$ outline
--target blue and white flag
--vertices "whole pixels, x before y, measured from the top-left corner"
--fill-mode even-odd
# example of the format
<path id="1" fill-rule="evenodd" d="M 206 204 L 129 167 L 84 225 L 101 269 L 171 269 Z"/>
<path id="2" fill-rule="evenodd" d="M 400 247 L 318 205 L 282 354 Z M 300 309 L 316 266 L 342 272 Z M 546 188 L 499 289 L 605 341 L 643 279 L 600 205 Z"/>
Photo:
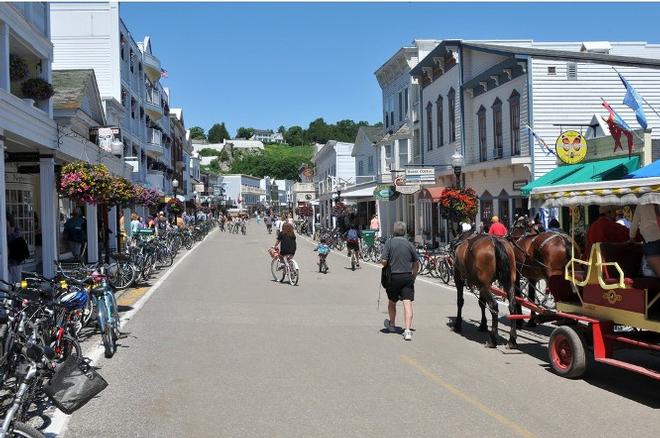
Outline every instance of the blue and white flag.
<path id="1" fill-rule="evenodd" d="M 555 151 L 551 149 L 543 139 L 537 134 L 534 131 L 529 125 L 526 125 L 526 128 L 530 131 L 532 135 L 535 139 L 541 146 L 542 149 L 546 151 L 546 156 L 551 155 L 556 155 Z"/>
<path id="2" fill-rule="evenodd" d="M 644 112 L 643 105 L 643 101 L 641 97 L 632 85 L 617 71 L 620 78 L 627 91 L 623 101 L 623 103 L 634 111 L 636 115 L 637 120 L 639 124 L 642 128 L 647 129 L 648 123 Z"/>

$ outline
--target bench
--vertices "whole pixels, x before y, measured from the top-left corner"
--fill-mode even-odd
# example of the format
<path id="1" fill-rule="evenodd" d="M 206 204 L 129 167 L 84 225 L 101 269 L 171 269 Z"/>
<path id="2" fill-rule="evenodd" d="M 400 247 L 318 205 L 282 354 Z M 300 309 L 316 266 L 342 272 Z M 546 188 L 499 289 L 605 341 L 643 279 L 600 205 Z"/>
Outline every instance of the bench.
<path id="1" fill-rule="evenodd" d="M 600 248 L 603 262 L 616 262 L 624 273 L 624 282 L 627 287 L 638 289 L 647 289 L 660 290 L 660 279 L 653 277 L 645 277 L 640 274 L 643 254 L 641 244 L 634 242 L 628 242 L 624 243 L 601 243 Z M 612 267 L 605 267 L 603 270 L 604 281 L 608 284 L 616 284 L 619 280 L 619 275 L 617 270 Z"/>

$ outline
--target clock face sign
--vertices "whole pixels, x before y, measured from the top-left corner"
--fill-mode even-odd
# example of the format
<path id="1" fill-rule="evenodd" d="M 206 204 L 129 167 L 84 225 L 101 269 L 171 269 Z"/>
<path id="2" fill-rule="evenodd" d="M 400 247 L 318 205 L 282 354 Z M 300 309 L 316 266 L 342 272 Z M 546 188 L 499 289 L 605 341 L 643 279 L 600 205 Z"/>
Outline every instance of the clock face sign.
<path id="1" fill-rule="evenodd" d="M 312 199 L 312 195 L 310 194 L 306 194 L 305 197 L 306 200 L 310 200 Z"/>
<path id="2" fill-rule="evenodd" d="M 587 144 L 585 139 L 578 131 L 565 131 L 560 134 L 556 141 L 555 147 L 556 153 L 560 160 L 567 164 L 575 164 L 583 161 L 587 153 Z"/>

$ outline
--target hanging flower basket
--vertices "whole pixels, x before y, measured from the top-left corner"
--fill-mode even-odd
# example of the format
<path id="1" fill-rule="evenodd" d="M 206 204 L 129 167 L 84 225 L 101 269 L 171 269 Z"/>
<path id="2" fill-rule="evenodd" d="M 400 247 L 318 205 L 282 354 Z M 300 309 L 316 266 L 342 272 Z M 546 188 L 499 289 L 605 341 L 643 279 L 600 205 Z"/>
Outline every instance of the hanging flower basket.
<path id="1" fill-rule="evenodd" d="M 444 189 L 440 197 L 439 202 L 441 209 L 441 213 L 442 217 L 450 220 L 459 221 L 466 219 L 466 218 L 473 219 L 477 212 L 477 199 L 476 192 L 470 188 L 462 189 L 450 187 Z"/>
<path id="2" fill-rule="evenodd" d="M 106 200 L 107 204 L 113 206 L 115 205 L 124 208 L 128 207 L 134 203 L 135 197 L 134 198 L 135 191 L 133 183 L 122 177 L 111 177 L 110 191 Z"/>
<path id="3" fill-rule="evenodd" d="M 103 203 L 110 197 L 112 179 L 106 166 L 99 164 L 92 164 L 79 161 L 66 164 L 62 169 L 58 186 L 59 193 L 64 197 L 83 202 L 92 204 Z"/>
<path id="4" fill-rule="evenodd" d="M 332 215 L 337 217 L 341 217 L 346 216 L 352 213 L 352 208 L 342 202 L 338 202 L 333 206 L 332 211 Z"/>
<path id="5" fill-rule="evenodd" d="M 10 79 L 13 81 L 19 81 L 24 80 L 28 76 L 29 72 L 29 68 L 25 60 L 19 56 L 11 54 L 10 57 Z"/>
<path id="6" fill-rule="evenodd" d="M 304 205 L 304 206 L 299 207 L 296 209 L 296 213 L 298 216 L 305 217 L 312 217 L 313 215 L 313 209 L 312 207 L 308 205 Z"/>
<path id="7" fill-rule="evenodd" d="M 147 207 L 153 207 L 159 204 L 161 200 L 162 195 L 156 190 L 143 187 L 138 185 L 133 185 L 133 202 L 137 204 L 143 205 Z"/>
<path id="8" fill-rule="evenodd" d="M 48 82 L 41 78 L 33 78 L 25 81 L 22 85 L 22 89 L 23 95 L 36 101 L 41 101 L 50 99 L 55 93 L 53 86 Z"/>
<path id="9" fill-rule="evenodd" d="M 173 213 L 177 214 L 182 212 L 184 208 L 184 205 L 182 201 L 177 198 L 173 197 L 168 200 L 167 205 L 170 212 Z"/>

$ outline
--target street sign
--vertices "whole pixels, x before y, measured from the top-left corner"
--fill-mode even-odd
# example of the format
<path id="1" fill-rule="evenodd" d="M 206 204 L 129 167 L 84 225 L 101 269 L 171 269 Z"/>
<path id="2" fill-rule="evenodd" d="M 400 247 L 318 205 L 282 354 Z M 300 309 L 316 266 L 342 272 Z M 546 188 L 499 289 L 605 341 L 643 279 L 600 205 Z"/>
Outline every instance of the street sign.
<path id="1" fill-rule="evenodd" d="M 408 181 L 405 177 L 400 177 L 395 180 L 395 190 L 400 193 L 407 195 L 410 195 L 416 193 L 421 190 L 421 185 L 418 183 Z"/>
<path id="2" fill-rule="evenodd" d="M 382 201 L 391 201 L 397 199 L 399 195 L 394 186 L 387 184 L 381 184 L 375 188 L 373 193 L 375 198 Z"/>
<path id="3" fill-rule="evenodd" d="M 405 179 L 408 181 L 412 181 L 420 183 L 431 183 L 435 182 L 435 168 L 406 168 L 405 171 Z"/>

